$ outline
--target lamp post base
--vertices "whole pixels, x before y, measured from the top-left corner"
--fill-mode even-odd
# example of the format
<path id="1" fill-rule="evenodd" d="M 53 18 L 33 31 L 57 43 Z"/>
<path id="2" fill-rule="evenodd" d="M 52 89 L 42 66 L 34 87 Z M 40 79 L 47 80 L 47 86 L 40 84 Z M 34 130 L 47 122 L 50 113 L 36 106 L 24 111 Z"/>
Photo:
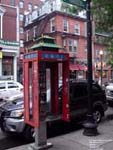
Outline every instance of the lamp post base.
<path id="1" fill-rule="evenodd" d="M 97 125 L 94 120 L 93 117 L 93 115 L 88 115 L 88 117 L 87 115 L 88 119 L 86 123 L 84 125 L 84 129 L 83 134 L 86 136 L 95 136 L 99 134 L 99 133 L 97 129 Z"/>

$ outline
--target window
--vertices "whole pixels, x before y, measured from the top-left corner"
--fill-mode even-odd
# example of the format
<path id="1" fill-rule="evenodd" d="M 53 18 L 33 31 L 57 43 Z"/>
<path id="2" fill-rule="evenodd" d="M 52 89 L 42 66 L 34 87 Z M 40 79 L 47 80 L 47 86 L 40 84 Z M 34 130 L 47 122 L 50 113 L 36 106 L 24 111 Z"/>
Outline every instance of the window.
<path id="1" fill-rule="evenodd" d="M 77 50 L 77 41 L 75 40 L 73 40 L 73 51 L 76 52 Z"/>
<path id="2" fill-rule="evenodd" d="M 10 4 L 11 6 L 15 6 L 15 0 L 10 0 Z"/>
<path id="3" fill-rule="evenodd" d="M 22 1 L 19 2 L 19 7 L 22 8 L 24 8 L 24 2 Z"/>
<path id="4" fill-rule="evenodd" d="M 19 87 L 16 83 L 10 82 L 8 82 L 8 88 L 19 88 Z"/>
<path id="5" fill-rule="evenodd" d="M 20 47 L 24 47 L 24 41 L 22 40 L 20 40 Z"/>
<path id="6" fill-rule="evenodd" d="M 51 31 L 49 32 L 54 32 L 55 30 L 55 18 L 52 18 L 50 21 L 50 26 L 51 30 L 50 28 Z"/>
<path id="7" fill-rule="evenodd" d="M 33 29 L 33 37 L 36 37 L 37 35 L 37 27 L 36 25 Z"/>
<path id="8" fill-rule="evenodd" d="M 64 20 L 63 27 L 64 32 L 68 32 L 68 20 Z"/>
<path id="9" fill-rule="evenodd" d="M 52 13 L 53 9 L 53 3 L 51 3 L 50 6 L 50 10 Z"/>
<path id="10" fill-rule="evenodd" d="M 78 46 L 77 41 L 72 39 L 69 39 L 68 44 L 69 48 L 69 52 L 76 52 L 78 48 Z"/>
<path id="11" fill-rule="evenodd" d="M 80 24 L 76 23 L 78 24 L 75 24 L 75 26 L 74 33 L 78 35 L 80 35 Z"/>
<path id="12" fill-rule="evenodd" d="M 66 47 L 67 40 L 65 39 L 63 39 L 63 47 Z"/>
<path id="13" fill-rule="evenodd" d="M 72 52 L 72 40 L 69 40 L 69 52 Z"/>
<path id="14" fill-rule="evenodd" d="M 3 56 L 2 63 L 2 67 L 3 65 L 2 70 L 2 75 L 13 75 L 13 57 L 5 56 Z"/>
<path id="15" fill-rule="evenodd" d="M 30 39 L 30 30 L 26 31 L 26 41 L 29 41 Z"/>
<path id="16" fill-rule="evenodd" d="M 20 33 L 24 33 L 24 30 L 21 26 L 20 29 Z"/>
<path id="17" fill-rule="evenodd" d="M 5 81 L 4 83 L 0 83 L 0 89 L 5 89 L 6 88 Z"/>
<path id="18" fill-rule="evenodd" d="M 32 4 L 30 2 L 28 5 L 28 10 L 31 11 L 32 11 Z"/>
<path id="19" fill-rule="evenodd" d="M 20 21 L 23 21 L 24 17 L 24 15 L 22 14 L 20 14 Z"/>
<path id="20" fill-rule="evenodd" d="M 84 47 L 85 47 L 84 51 L 87 52 L 87 43 L 85 43 Z"/>

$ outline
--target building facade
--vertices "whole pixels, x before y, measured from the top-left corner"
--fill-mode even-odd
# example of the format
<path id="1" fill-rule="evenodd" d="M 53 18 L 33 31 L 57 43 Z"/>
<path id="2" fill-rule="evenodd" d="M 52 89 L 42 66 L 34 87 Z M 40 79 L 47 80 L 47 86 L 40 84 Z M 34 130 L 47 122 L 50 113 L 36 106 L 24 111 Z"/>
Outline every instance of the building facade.
<path id="1" fill-rule="evenodd" d="M 17 59 L 19 55 L 19 42 L 17 36 L 18 36 L 16 31 L 17 31 L 18 26 L 17 21 L 17 8 L 15 7 L 3 5 L 1 3 L 0 8 L 0 78 L 3 79 L 7 78 L 17 80 Z"/>
<path id="2" fill-rule="evenodd" d="M 20 80 L 21 77 L 20 77 L 22 74 L 22 62 L 24 51 L 24 31 L 23 27 L 24 19 L 24 14 L 28 14 L 27 13 L 32 11 L 36 9 L 37 7 L 38 9 L 38 6 L 42 4 L 42 3 L 44 3 L 39 0 L 31 0 L 33 1 L 29 0 L 1 0 L 0 3 L 0 4 L 5 6 L 6 7 L 10 6 L 10 7 L 14 8 L 15 6 L 17 10 L 17 17 L 16 21 L 17 27 L 15 31 L 14 29 L 14 31 L 16 35 L 17 41 L 19 41 L 19 52 L 17 66 L 18 64 L 17 71 L 18 74 L 16 75 L 19 77 L 18 79 L 20 82 L 21 78 Z M 7 31 L 7 29 L 5 33 L 6 35 Z M 9 40 L 11 40 L 10 38 Z"/>
<path id="3" fill-rule="evenodd" d="M 24 14 L 28 14 L 27 13 L 32 11 L 37 8 L 39 7 L 37 6 L 42 4 L 43 3 L 39 1 L 41 0 L 31 0 L 33 1 L 29 0 L 1 0 L 0 3 L 2 4 L 11 6 L 19 8 L 18 9 L 18 21 L 17 19 L 18 27 L 17 31 L 18 35 L 18 38 L 20 42 L 20 58 L 20 60 L 22 56 L 21 55 L 22 54 L 24 53 L 24 47 L 23 49 L 24 45 L 24 32 L 23 28 L 24 18 Z"/>
<path id="4" fill-rule="evenodd" d="M 75 15 L 72 11 L 70 14 L 70 5 L 68 9 L 67 5 L 60 0 L 47 0 L 42 6 L 29 14 L 25 16 L 25 52 L 27 52 L 29 47 L 34 43 L 34 39 L 43 34 L 48 35 L 49 35 L 55 38 L 57 44 L 61 45 L 62 47 L 61 51 L 68 53 L 69 53 L 70 57 L 70 69 L 72 73 L 73 74 L 78 78 L 86 78 L 87 76 L 87 38 L 86 21 L 87 21 L 84 16 L 82 17 Z M 99 55 L 100 50 L 103 50 L 103 62 L 107 57 L 106 45 L 101 42 L 104 37 L 104 35 L 100 35 L 96 33 L 93 33 L 92 46 L 92 51 L 93 71 L 93 78 L 97 80 L 99 79 L 101 70 L 99 69 L 101 68 L 96 65 L 100 63 L 100 53 Z M 109 70 L 106 63 L 102 63 L 104 64 L 103 69 L 106 76 L 103 76 L 104 79 L 105 77 L 105 81 L 108 80 L 109 74 Z"/>

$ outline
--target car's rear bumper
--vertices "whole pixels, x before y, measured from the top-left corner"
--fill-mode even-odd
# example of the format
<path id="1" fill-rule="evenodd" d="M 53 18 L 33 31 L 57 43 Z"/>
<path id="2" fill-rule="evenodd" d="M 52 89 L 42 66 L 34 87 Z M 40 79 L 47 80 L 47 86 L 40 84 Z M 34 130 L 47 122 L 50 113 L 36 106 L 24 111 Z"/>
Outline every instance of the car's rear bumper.
<path id="1" fill-rule="evenodd" d="M 20 119 L 10 118 L 6 118 L 5 121 L 5 130 L 10 132 L 14 132 L 21 133 L 24 131 L 25 126 L 24 119 Z"/>

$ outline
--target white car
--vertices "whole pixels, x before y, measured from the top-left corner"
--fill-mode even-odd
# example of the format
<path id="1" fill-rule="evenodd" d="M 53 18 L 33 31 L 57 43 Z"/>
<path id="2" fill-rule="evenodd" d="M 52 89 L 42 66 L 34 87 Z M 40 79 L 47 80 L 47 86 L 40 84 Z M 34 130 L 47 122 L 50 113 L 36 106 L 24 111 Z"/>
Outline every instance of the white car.
<path id="1" fill-rule="evenodd" d="M 106 87 L 105 92 L 106 90 L 106 96 L 107 100 L 109 103 L 113 103 L 113 83 L 109 83 Z"/>
<path id="2" fill-rule="evenodd" d="M 12 96 L 14 95 L 18 95 L 23 94 L 23 85 L 21 83 L 11 80 L 3 80 L 1 81 L 0 82 L 0 99 L 7 99 Z"/>

